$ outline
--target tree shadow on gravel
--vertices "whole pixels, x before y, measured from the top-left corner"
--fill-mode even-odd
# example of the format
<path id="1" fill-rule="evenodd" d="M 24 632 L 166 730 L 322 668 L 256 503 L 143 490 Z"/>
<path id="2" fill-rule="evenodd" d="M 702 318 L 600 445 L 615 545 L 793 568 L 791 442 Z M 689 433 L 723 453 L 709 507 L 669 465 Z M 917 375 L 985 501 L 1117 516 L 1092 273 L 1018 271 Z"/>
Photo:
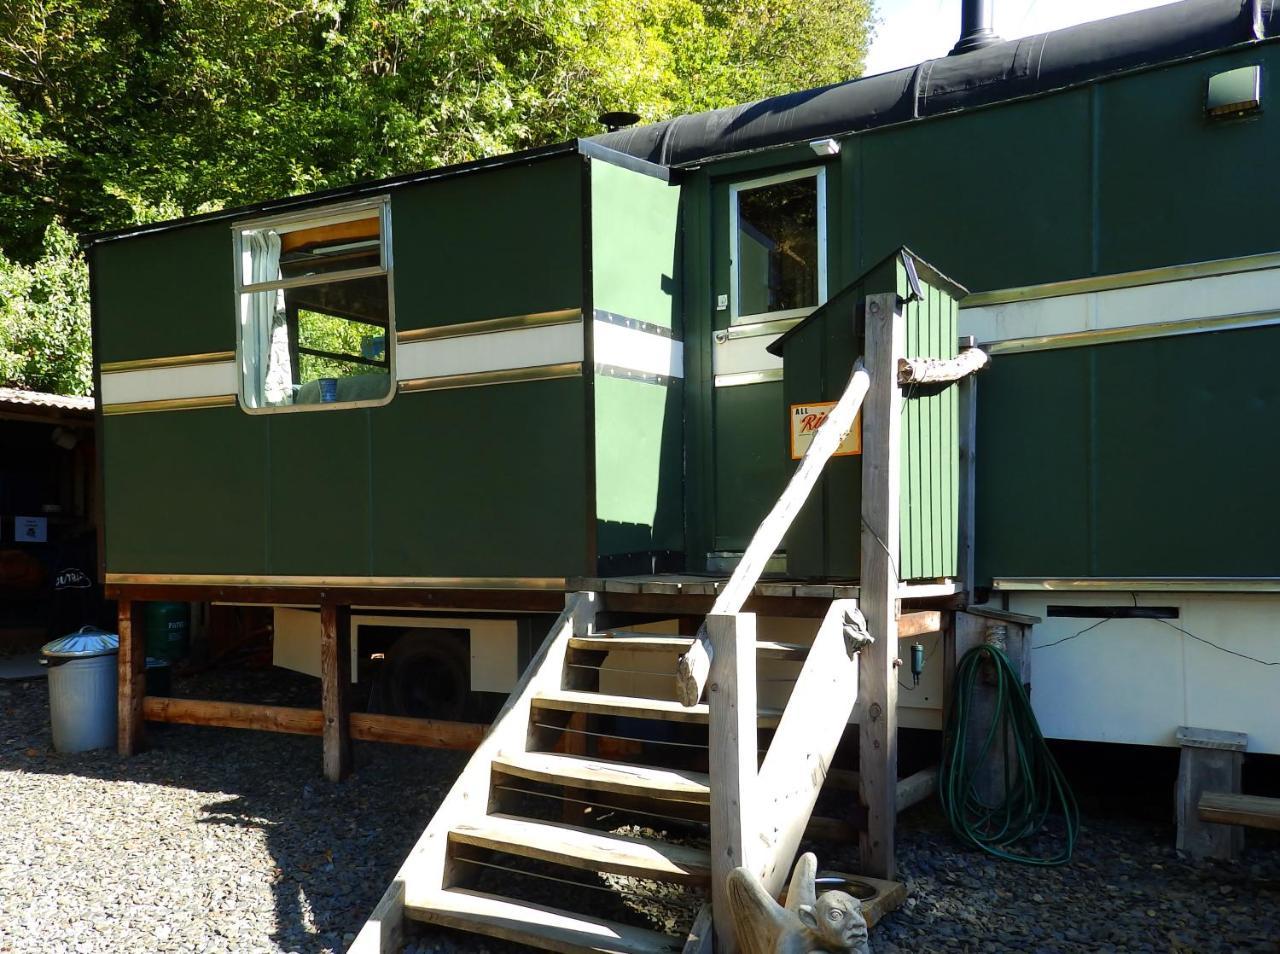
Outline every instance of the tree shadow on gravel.
<path id="1" fill-rule="evenodd" d="M 335 785 L 324 780 L 319 738 L 195 726 L 149 725 L 149 750 L 128 760 L 106 751 L 64 755 L 53 751 L 48 722 L 47 693 L 43 682 L 0 686 L 0 771 L 72 777 L 120 784 L 117 812 L 135 820 L 111 837 L 157 838 L 170 849 L 175 838 L 184 842 L 179 848 L 223 883 L 197 885 L 234 905 L 242 896 L 248 909 L 264 883 L 270 885 L 272 912 L 248 911 L 244 937 L 208 949 L 262 949 L 269 941 L 280 950 L 305 954 L 344 950 L 378 900 L 467 759 L 466 754 L 369 743 L 355 744 L 355 770 L 349 780 Z M 0 837 L 8 825 L 22 825 L 22 806 L 6 806 Z M 198 793 L 196 798 L 149 793 L 146 785 Z M 68 786 L 65 803 L 68 824 L 73 820 L 75 789 Z M 219 857 L 199 857 L 209 842 Z M 106 859 L 84 858 L 85 865 L 109 864 Z M 48 814 L 48 800 L 30 810 Z M 193 911 L 190 916 L 198 922 L 205 912 Z M 50 793 L 53 801 L 62 802 L 62 793 Z"/>

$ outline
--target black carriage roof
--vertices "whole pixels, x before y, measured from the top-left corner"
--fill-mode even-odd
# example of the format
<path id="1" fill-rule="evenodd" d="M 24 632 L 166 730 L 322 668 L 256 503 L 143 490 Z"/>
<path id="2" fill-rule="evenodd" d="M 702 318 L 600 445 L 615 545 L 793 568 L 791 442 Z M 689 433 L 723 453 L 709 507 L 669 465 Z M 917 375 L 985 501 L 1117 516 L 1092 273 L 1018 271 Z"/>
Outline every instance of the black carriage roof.
<path id="1" fill-rule="evenodd" d="M 408 185 L 579 152 L 665 176 L 665 170 L 756 150 L 816 140 L 1056 91 L 1126 72 L 1160 65 L 1280 37 L 1280 0 L 1186 0 L 1020 39 L 1000 42 L 974 52 L 928 60 L 918 65 L 828 86 L 613 132 L 585 139 L 304 195 L 84 236 L 85 244 L 161 231 L 196 223 L 313 206 L 338 199 L 377 193 Z"/>
<path id="2" fill-rule="evenodd" d="M 789 143 L 800 143 L 1063 89 L 1127 71 L 1176 61 L 1280 35 L 1280 0 L 1187 0 L 993 45 L 969 53 L 932 59 L 915 66 L 819 88 L 609 133 L 593 139 L 603 146 L 664 166 L 677 166 Z"/>

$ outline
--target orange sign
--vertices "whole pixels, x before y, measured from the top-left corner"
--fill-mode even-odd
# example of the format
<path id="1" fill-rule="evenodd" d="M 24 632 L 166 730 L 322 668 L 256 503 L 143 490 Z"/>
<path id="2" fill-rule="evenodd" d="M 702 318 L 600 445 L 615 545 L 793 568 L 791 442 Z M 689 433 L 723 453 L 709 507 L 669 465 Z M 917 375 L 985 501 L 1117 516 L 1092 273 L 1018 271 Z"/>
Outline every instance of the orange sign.
<path id="1" fill-rule="evenodd" d="M 819 403 L 790 405 L 790 441 L 791 459 L 800 460 L 811 443 L 817 431 L 827 419 L 836 402 L 823 402 Z M 852 456 L 861 454 L 861 417 L 860 410 L 849 433 L 833 456 Z"/>

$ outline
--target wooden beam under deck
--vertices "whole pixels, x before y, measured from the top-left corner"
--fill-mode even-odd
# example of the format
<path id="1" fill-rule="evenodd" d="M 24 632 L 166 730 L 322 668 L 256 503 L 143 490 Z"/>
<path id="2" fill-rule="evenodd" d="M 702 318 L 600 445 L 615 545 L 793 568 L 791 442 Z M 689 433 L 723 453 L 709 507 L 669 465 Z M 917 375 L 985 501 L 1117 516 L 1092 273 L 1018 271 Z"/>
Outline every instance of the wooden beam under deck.
<path id="1" fill-rule="evenodd" d="M 319 709 L 262 705 L 233 702 L 146 696 L 142 701 L 142 716 L 148 721 L 177 724 L 198 725 L 321 736 L 324 728 L 324 712 Z M 354 712 L 348 715 L 350 738 L 356 741 L 371 741 L 413 745 L 421 747 L 469 751 L 477 747 L 489 728 L 484 724 L 435 720 Z"/>
<path id="2" fill-rule="evenodd" d="M 130 756 L 137 754 L 145 748 L 145 724 L 142 714 L 145 689 L 145 635 L 139 603 L 122 598 L 118 603 L 118 625 L 119 647 L 117 662 L 117 739 L 119 755 Z"/>

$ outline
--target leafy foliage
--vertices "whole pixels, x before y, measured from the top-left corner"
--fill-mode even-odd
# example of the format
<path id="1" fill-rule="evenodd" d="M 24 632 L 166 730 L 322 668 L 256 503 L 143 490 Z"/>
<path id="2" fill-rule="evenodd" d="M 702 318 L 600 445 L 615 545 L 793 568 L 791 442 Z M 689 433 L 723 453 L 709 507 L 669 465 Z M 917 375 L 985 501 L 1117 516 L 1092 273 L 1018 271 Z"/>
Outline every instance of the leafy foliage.
<path id="1" fill-rule="evenodd" d="M 600 131 L 594 118 L 605 109 L 628 108 L 650 121 L 849 78 L 859 73 L 870 37 L 872 0 L 8 0 L 0 6 L 0 250 L 18 262 L 44 261 L 47 228 L 58 222 L 77 232 L 111 228 L 471 159 Z"/>
<path id="2" fill-rule="evenodd" d="M 0 255 L 0 379 L 13 387 L 79 396 L 90 393 L 92 384 L 91 345 L 87 269 L 72 235 L 56 223 L 46 229 L 42 256 L 30 266 L 12 262 Z"/>

